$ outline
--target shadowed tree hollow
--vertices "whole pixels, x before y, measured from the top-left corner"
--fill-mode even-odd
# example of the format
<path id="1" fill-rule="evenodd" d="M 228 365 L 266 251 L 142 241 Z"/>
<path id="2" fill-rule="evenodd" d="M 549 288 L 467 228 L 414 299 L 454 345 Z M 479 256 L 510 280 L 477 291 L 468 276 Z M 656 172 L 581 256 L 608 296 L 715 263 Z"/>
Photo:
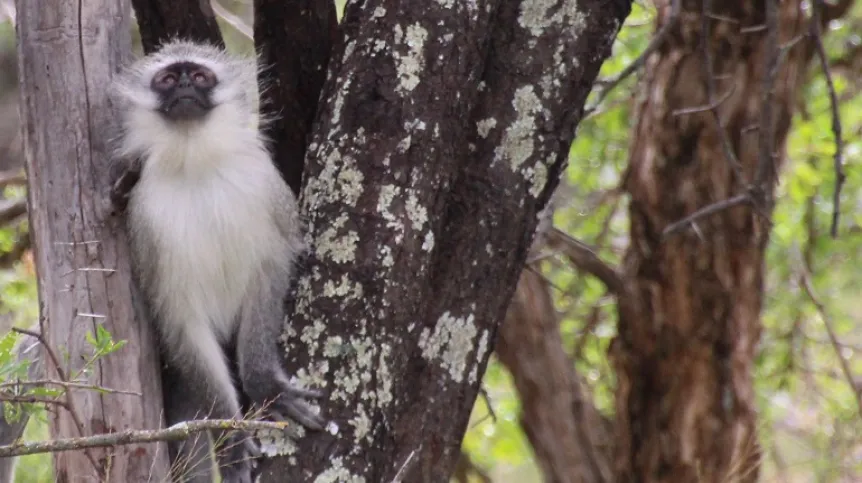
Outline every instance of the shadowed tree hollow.
<path id="1" fill-rule="evenodd" d="M 256 2 L 255 42 L 269 64 L 265 108 L 283 119 L 268 127 L 277 163 L 292 186 L 299 189 L 310 249 L 302 268 L 285 330 L 286 364 L 300 380 L 324 390 L 323 413 L 337 425 L 338 432 L 308 434 L 286 457 L 273 460 L 265 467 L 263 481 L 446 481 L 459 455 L 459 447 L 490 351 L 533 238 L 537 216 L 557 184 L 587 95 L 631 5 L 627 0 L 430 2 L 415 0 L 372 0 L 348 4 L 341 25 L 335 28 L 333 6 L 325 1 Z M 54 50 L 21 51 L 25 73 L 49 66 L 57 55 L 93 63 L 78 35 L 123 31 L 124 22 L 106 24 L 104 18 L 129 19 L 125 2 L 108 0 L 71 6 L 57 0 L 19 1 L 19 37 L 34 35 Z M 133 0 L 146 52 L 173 35 L 221 43 L 209 4 L 195 1 Z M 42 137 L 27 137 L 30 185 L 68 194 L 45 200 L 31 194 L 33 213 L 54 213 L 63 202 L 76 206 L 71 193 L 106 209 L 107 180 L 96 176 L 91 191 L 62 185 L 38 168 L 42 163 L 53 169 L 76 160 L 82 172 L 94 172 L 86 153 L 71 152 L 63 158 L 48 152 Z M 39 259 L 40 290 L 46 298 L 63 283 L 48 276 L 57 268 L 47 249 L 54 227 L 47 223 L 32 223 Z M 49 123 L 81 124 L 80 115 L 27 103 L 30 131 L 63 130 Z M 73 479 L 114 470 L 102 459 L 57 460 L 59 471 Z M 111 68 L 83 74 L 86 86 L 104 85 L 113 73 Z M 120 351 L 105 362 L 119 368 L 139 357 L 138 352 Z M 76 430 L 81 434 L 99 433 L 106 429 L 88 418 Z M 131 306 L 128 294 L 108 291 L 114 306 Z M 60 22 L 70 35 L 44 35 Z M 61 321 L 43 312 L 50 332 Z M 117 481 L 139 481 L 132 473 L 117 473 Z M 97 123 L 92 125 L 87 139 L 101 139 Z M 131 319 L 113 320 L 120 335 Z M 29 99 L 45 99 L 43 90 L 29 90 Z M 82 310 L 70 300 L 60 302 L 66 310 Z M 150 411 L 159 402 L 143 398 Z M 122 423 L 144 424 L 137 416 Z M 110 111 L 96 103 L 101 116 Z M 72 361 L 80 350 L 70 346 Z"/>

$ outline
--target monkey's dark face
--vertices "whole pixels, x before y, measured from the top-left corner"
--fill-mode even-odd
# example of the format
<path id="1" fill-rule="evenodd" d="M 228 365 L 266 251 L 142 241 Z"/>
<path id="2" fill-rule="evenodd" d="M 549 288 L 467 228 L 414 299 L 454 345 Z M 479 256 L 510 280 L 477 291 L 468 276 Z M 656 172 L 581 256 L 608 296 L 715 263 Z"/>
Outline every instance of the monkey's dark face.
<path id="1" fill-rule="evenodd" d="M 218 83 L 217 76 L 209 69 L 194 62 L 179 62 L 170 65 L 159 71 L 152 77 L 151 88 L 159 97 L 159 112 L 167 118 L 176 121 L 186 121 L 200 119 L 206 116 L 214 106 L 212 99 L 212 90 Z"/>

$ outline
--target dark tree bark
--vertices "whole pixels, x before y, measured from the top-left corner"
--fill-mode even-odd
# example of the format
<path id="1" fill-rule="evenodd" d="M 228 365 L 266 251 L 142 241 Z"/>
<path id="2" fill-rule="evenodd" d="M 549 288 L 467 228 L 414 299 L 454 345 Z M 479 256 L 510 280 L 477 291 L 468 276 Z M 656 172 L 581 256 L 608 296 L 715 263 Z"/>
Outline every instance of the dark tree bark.
<path id="1" fill-rule="evenodd" d="M 295 193 L 299 193 L 308 137 L 316 113 L 321 90 L 325 79 L 330 53 L 338 32 L 335 6 L 333 0 L 255 0 L 255 44 L 263 64 L 268 67 L 260 74 L 261 81 L 266 87 L 262 94 L 262 110 L 265 117 L 273 120 L 265 125 L 264 133 L 268 139 L 278 141 L 273 143 L 274 159 L 281 173 Z"/>
<path id="2" fill-rule="evenodd" d="M 299 442 L 296 452 L 267 469 L 265 481 L 311 481 L 318 477 L 344 481 L 446 481 L 458 457 L 461 440 L 493 340 L 531 242 L 537 213 L 557 183 L 586 96 L 630 4 L 622 1 L 560 2 L 398 2 L 389 0 L 349 4 L 323 93 L 323 103 L 306 160 L 302 196 L 312 250 L 299 281 L 296 307 L 287 336 L 290 365 L 302 380 L 326 388 L 325 414 L 338 424 L 338 434 L 313 434 Z"/>
<path id="3" fill-rule="evenodd" d="M 209 0 L 131 0 L 140 29 L 142 43 L 145 54 L 153 53 L 165 40 L 175 37 L 204 42 L 224 47 L 224 41 Z"/>
<path id="4" fill-rule="evenodd" d="M 103 91 L 131 47 L 125 3 L 119 0 L 89 0 L 80 3 L 63 0 L 22 0 L 17 2 L 17 26 L 23 131 L 29 187 L 30 227 L 38 276 L 41 331 L 58 360 L 41 355 L 48 377 L 57 380 L 78 376 L 95 349 L 84 336 L 104 326 L 115 340 L 127 341 L 123 348 L 100 359 L 92 368 L 89 382 L 106 388 L 136 392 L 143 396 L 78 389 L 68 390 L 69 410 L 51 411 L 51 433 L 54 438 L 84 436 L 130 429 L 155 429 L 161 425 L 161 390 L 155 338 L 149 324 L 143 323 L 134 310 L 127 241 L 119 217 L 114 217 L 108 195 L 110 180 L 106 141 L 114 118 Z M 167 468 L 166 448 L 161 443 L 58 453 L 54 458 L 57 482 L 102 481 L 163 481 Z"/>
<path id="5" fill-rule="evenodd" d="M 765 193 L 756 205 L 768 216 L 775 175 L 782 160 L 795 99 L 807 61 L 805 42 L 789 47 L 807 27 L 801 0 L 778 1 L 778 46 L 787 46 L 773 69 L 768 61 L 778 50 L 770 45 L 766 0 L 713 2 L 706 18 L 700 2 L 683 1 L 680 18 L 645 67 L 644 94 L 634 132 L 625 187 L 630 195 L 631 241 L 624 264 L 625 293 L 620 298 L 619 334 L 610 350 L 619 377 L 616 398 L 617 481 L 688 482 L 757 481 L 759 458 L 752 377 L 755 350 L 760 334 L 765 250 L 769 232 L 769 224 L 746 204 L 700 219 L 679 234 L 662 236 L 666 227 L 706 206 L 739 195 L 755 183 L 753 194 Z M 709 30 L 707 46 L 713 75 L 709 81 L 702 41 L 705 25 Z M 670 21 L 670 1 L 659 7 L 659 27 Z M 739 160 L 744 180 L 735 176 L 731 159 Z M 714 106 L 726 134 L 715 120 L 709 106 Z M 724 135 L 734 155 L 730 157 L 723 148 Z M 765 85 L 772 99 L 764 103 Z M 774 73 L 774 82 L 765 80 L 768 72 Z"/>

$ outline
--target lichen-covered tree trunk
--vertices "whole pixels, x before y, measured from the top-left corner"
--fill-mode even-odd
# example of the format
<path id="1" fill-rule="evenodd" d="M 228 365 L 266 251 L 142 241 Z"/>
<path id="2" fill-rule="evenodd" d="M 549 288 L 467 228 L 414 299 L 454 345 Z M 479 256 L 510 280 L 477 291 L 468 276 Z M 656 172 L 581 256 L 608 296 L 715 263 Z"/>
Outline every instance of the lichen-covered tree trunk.
<path id="1" fill-rule="evenodd" d="M 763 131 L 764 86 L 770 52 L 765 0 L 735 0 L 708 2 L 682 1 L 682 12 L 660 48 L 647 62 L 637 124 L 634 129 L 625 187 L 630 195 L 631 243 L 624 260 L 625 296 L 620 299 L 619 333 L 610 350 L 619 377 L 616 398 L 616 473 L 621 482 L 699 482 L 756 481 L 759 458 L 752 379 L 755 351 L 759 337 L 764 275 L 764 250 L 768 241 L 770 202 L 759 204 L 760 216 L 746 204 L 700 219 L 676 235 L 662 235 L 667 226 L 706 206 L 745 192 L 764 158 L 763 142 L 775 147 L 766 154 L 767 170 L 778 170 L 796 96 L 807 60 L 804 42 L 792 43 L 807 27 L 802 0 L 777 1 L 780 55 L 770 88 L 774 137 Z M 710 29 L 707 44 L 713 78 L 708 80 L 702 41 L 704 24 Z M 659 27 L 671 19 L 670 0 L 659 6 Z M 732 158 L 738 158 L 744 180 L 734 176 Z M 765 193 L 772 193 L 774 177 L 766 177 Z M 725 138 L 733 153 L 732 157 L 722 148 Z M 709 107 L 714 107 L 722 124 L 717 124 Z M 712 3 L 706 18 L 701 8 Z M 714 94 L 710 96 L 709 82 L 714 83 Z"/>
<path id="2" fill-rule="evenodd" d="M 537 215 L 558 181 L 586 95 L 630 6 L 630 1 L 513 1 L 445 2 L 374 0 L 348 5 L 333 55 L 305 165 L 302 200 L 312 251 L 299 279 L 296 307 L 286 336 L 289 365 L 302 380 L 325 390 L 324 413 L 338 425 L 337 434 L 317 433 L 300 440 L 295 452 L 266 469 L 263 481 L 445 482 L 451 474 L 488 356 L 532 239 Z"/>

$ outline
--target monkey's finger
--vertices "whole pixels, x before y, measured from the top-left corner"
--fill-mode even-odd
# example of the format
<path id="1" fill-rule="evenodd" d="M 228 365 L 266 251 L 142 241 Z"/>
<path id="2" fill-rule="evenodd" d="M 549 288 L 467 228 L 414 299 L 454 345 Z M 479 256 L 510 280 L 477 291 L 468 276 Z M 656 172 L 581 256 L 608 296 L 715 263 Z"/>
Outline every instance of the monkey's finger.
<path id="1" fill-rule="evenodd" d="M 245 449 L 249 455 L 253 458 L 260 458 L 263 453 L 259 446 L 252 437 L 246 437 L 243 443 Z"/>
<path id="2" fill-rule="evenodd" d="M 291 385 L 283 388 L 282 393 L 287 397 L 294 399 L 318 399 L 323 397 L 323 392 L 318 390 L 308 389 L 296 387 Z"/>
<path id="3" fill-rule="evenodd" d="M 326 422 L 321 416 L 315 413 L 304 403 L 300 400 L 295 399 L 282 402 L 278 405 L 280 410 L 289 417 L 309 429 L 318 431 L 323 430 Z"/>

